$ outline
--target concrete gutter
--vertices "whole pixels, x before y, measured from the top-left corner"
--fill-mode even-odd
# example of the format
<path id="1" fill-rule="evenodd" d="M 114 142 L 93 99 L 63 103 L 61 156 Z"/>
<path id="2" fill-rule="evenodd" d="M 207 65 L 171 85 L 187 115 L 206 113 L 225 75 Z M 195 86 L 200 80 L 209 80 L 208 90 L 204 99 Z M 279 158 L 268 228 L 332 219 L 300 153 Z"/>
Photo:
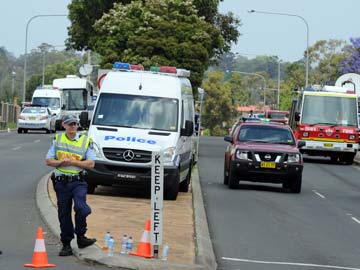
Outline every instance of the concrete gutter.
<path id="1" fill-rule="evenodd" d="M 177 264 L 166 261 L 123 255 L 115 251 L 114 256 L 109 257 L 96 245 L 83 249 L 78 249 L 76 245 L 72 246 L 75 256 L 79 259 L 91 263 L 95 263 L 112 267 L 116 267 L 122 269 L 146 269 L 150 268 L 158 270 L 166 269 L 183 270 L 203 269 L 210 270 L 215 270 L 217 266 L 210 237 L 208 226 L 201 190 L 200 182 L 197 167 L 195 166 L 192 172 L 192 189 L 196 240 L 196 264 Z M 55 206 L 51 201 L 48 191 L 48 181 L 51 174 L 46 174 L 38 183 L 36 194 L 36 203 L 42 217 L 54 235 L 60 237 L 60 227 L 57 215 L 57 211 Z"/>

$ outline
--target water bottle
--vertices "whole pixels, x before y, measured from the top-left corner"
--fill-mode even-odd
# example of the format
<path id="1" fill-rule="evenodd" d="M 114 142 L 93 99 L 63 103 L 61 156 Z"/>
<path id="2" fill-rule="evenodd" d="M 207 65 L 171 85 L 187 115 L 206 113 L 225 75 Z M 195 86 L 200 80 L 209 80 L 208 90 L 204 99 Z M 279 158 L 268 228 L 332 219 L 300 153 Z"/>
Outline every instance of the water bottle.
<path id="1" fill-rule="evenodd" d="M 169 251 L 169 246 L 167 241 L 164 247 L 163 246 L 163 251 L 161 260 L 166 261 L 168 259 Z"/>
<path id="2" fill-rule="evenodd" d="M 108 249 L 109 247 L 108 252 L 108 256 L 113 256 L 114 251 L 115 241 L 112 236 L 111 238 L 110 236 L 110 240 L 108 242 Z"/>
<path id="3" fill-rule="evenodd" d="M 129 237 L 126 243 L 126 254 L 128 254 L 132 251 L 133 241 L 132 236 L 129 236 Z"/>
<path id="4" fill-rule="evenodd" d="M 121 254 L 125 254 L 126 252 L 126 250 L 127 236 L 128 235 L 124 234 L 122 239 L 121 242 L 121 248 L 120 252 Z"/>
<path id="5" fill-rule="evenodd" d="M 109 246 L 109 241 L 111 237 L 110 234 L 110 232 L 106 232 L 105 236 L 104 237 L 104 247 L 106 250 Z"/>

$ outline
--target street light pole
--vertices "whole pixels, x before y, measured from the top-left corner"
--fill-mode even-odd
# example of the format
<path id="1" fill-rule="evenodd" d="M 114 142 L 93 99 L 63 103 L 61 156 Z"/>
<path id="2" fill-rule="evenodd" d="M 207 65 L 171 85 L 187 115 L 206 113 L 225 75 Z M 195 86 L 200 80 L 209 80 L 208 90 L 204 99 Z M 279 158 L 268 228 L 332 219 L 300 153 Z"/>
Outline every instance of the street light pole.
<path id="1" fill-rule="evenodd" d="M 23 90 L 22 101 L 25 102 L 26 94 L 26 79 L 27 73 L 26 75 L 27 63 L 27 50 L 28 36 L 28 32 L 29 24 L 35 19 L 41 17 L 66 17 L 69 15 L 63 14 L 47 14 L 45 15 L 38 15 L 31 17 L 28 21 L 26 25 L 25 41 L 25 45 L 24 62 L 24 67 L 23 86 Z"/>
<path id="2" fill-rule="evenodd" d="M 265 108 L 266 97 L 265 92 L 267 87 L 266 86 L 266 81 L 265 77 L 261 75 L 256 73 L 252 73 L 237 71 L 232 71 L 230 72 L 244 74 L 246 75 L 257 76 L 263 79 L 264 84 L 263 87 L 264 96 L 263 100 L 264 106 Z"/>
<path id="3" fill-rule="evenodd" d="M 274 12 L 270 12 L 254 10 L 249 10 L 248 13 L 258 13 L 274 15 L 288 16 L 292 17 L 296 17 L 300 19 L 305 23 L 306 29 L 306 64 L 305 62 L 306 68 L 305 83 L 305 87 L 308 87 L 309 68 L 309 50 L 308 52 L 309 46 L 309 27 L 307 22 L 304 17 L 301 16 L 296 14 L 282 13 Z"/>
<path id="4" fill-rule="evenodd" d="M 280 108 L 280 82 L 281 76 L 280 67 L 281 61 L 277 56 L 278 62 L 278 82 L 277 99 L 277 106 L 279 110 Z M 256 56 L 259 54 L 254 54 L 242 53 L 236 52 L 235 55 L 251 55 Z"/>
<path id="5" fill-rule="evenodd" d="M 15 94 L 14 96 L 15 92 L 14 94 L 14 88 L 15 78 L 16 72 L 14 71 L 12 71 L 12 92 L 11 93 L 13 101 L 14 99 Z"/>
<path id="6" fill-rule="evenodd" d="M 277 98 L 277 105 L 279 111 L 280 109 L 280 79 L 281 75 L 280 64 L 281 61 L 279 59 L 278 64 L 278 83 Z"/>

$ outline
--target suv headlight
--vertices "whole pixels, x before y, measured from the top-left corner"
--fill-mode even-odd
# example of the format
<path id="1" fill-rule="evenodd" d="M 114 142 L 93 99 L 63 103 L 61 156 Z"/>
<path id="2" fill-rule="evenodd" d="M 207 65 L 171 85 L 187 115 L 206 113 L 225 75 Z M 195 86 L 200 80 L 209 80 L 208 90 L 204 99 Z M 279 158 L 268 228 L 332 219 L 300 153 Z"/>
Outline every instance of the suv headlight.
<path id="1" fill-rule="evenodd" d="M 300 154 L 288 154 L 287 161 L 289 163 L 299 163 L 300 161 Z"/>
<path id="2" fill-rule="evenodd" d="M 235 156 L 238 160 L 239 159 L 247 160 L 249 156 L 248 153 L 248 151 L 241 150 L 237 150 Z"/>
<path id="3" fill-rule="evenodd" d="M 166 163 L 170 163 L 174 161 L 175 156 L 175 152 L 176 148 L 174 147 L 170 147 L 166 149 L 163 152 L 163 162 Z"/>

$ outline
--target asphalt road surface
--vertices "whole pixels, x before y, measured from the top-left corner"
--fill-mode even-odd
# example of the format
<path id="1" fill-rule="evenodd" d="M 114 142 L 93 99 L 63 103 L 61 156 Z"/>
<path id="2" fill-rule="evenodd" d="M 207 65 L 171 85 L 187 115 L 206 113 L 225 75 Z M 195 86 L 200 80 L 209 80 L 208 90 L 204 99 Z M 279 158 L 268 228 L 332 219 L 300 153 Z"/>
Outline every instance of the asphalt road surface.
<path id="1" fill-rule="evenodd" d="M 332 164 L 326 158 L 306 158 L 303 175 L 303 188 L 300 194 L 285 193 L 277 184 L 258 184 L 247 182 L 241 182 L 239 190 L 231 190 L 223 184 L 223 175 L 224 153 L 226 145 L 222 137 L 202 137 L 200 142 L 199 169 L 201 183 L 209 225 L 210 232 L 213 243 L 219 270 L 229 269 L 256 270 L 342 269 L 355 270 L 360 269 L 360 172 L 359 167 L 353 166 Z"/>
<path id="2" fill-rule="evenodd" d="M 49 167 L 45 166 L 44 159 L 51 142 L 53 135 L 34 132 L 28 134 L 6 133 L 0 133 L 0 240 L 0 249 L 3 253 L 0 256 L 0 269 L 9 269 L 13 270 L 24 269 L 23 264 L 32 262 L 32 257 L 35 243 L 36 231 L 39 226 L 43 228 L 48 259 L 49 263 L 53 263 L 57 265 L 56 269 L 70 270 L 109 269 L 101 266 L 90 266 L 80 262 L 74 256 L 66 257 L 59 257 L 58 254 L 60 247 L 58 239 L 48 231 L 39 214 L 36 206 L 35 197 L 36 186 L 40 178 L 51 170 Z"/>

